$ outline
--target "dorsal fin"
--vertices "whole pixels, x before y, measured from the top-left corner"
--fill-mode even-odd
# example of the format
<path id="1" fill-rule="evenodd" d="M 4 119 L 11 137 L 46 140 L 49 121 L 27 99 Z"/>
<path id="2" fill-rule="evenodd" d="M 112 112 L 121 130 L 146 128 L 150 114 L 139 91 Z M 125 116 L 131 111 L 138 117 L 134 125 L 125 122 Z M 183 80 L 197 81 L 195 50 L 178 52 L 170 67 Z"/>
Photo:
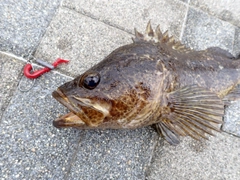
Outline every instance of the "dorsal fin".
<path id="1" fill-rule="evenodd" d="M 153 42 L 162 44 L 166 44 L 169 47 L 175 50 L 180 51 L 184 51 L 185 52 L 190 51 L 192 50 L 188 48 L 179 41 L 176 41 L 173 36 L 169 36 L 168 30 L 163 33 L 162 32 L 159 25 L 157 26 L 155 31 L 153 31 L 150 21 L 149 21 L 146 28 L 145 33 L 145 34 L 138 32 L 136 28 L 134 29 L 135 33 L 135 38 L 132 38 L 134 42 L 145 41 Z"/>
<path id="2" fill-rule="evenodd" d="M 151 25 L 150 20 L 149 23 L 147 25 L 146 29 L 145 34 L 151 37 L 154 37 L 154 32 Z"/>

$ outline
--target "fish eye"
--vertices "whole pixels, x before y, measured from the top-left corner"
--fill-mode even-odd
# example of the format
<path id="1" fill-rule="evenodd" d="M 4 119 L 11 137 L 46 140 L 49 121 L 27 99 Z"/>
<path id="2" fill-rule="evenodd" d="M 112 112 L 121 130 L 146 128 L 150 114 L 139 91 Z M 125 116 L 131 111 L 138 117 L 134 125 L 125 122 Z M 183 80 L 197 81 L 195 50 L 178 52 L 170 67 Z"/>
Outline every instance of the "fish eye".
<path id="1" fill-rule="evenodd" d="M 95 88 L 97 88 L 95 87 L 99 84 L 100 80 L 100 76 L 99 73 L 91 72 L 92 73 L 87 73 L 87 74 L 83 76 L 81 83 L 81 85 L 87 89 L 91 90 Z"/>

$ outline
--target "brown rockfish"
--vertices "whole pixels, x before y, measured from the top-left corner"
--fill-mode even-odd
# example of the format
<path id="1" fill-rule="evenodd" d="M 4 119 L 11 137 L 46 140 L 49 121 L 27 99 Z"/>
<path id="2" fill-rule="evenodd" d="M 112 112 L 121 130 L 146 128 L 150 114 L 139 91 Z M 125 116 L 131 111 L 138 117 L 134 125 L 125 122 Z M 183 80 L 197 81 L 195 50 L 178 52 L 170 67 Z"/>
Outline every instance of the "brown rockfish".
<path id="1" fill-rule="evenodd" d="M 190 136 L 196 139 L 207 138 L 207 134 L 213 135 L 212 130 L 219 131 L 224 113 L 224 107 L 229 101 L 236 100 L 240 93 L 238 86 L 240 82 L 240 61 L 235 59 L 231 54 L 224 50 L 216 47 L 209 48 L 202 51 L 195 51 L 186 47 L 178 41 L 175 41 L 173 37 L 169 37 L 168 32 L 162 33 L 158 25 L 154 32 L 149 21 L 145 34 L 141 34 L 135 28 L 135 36 L 132 43 L 118 48 L 97 64 L 73 80 L 62 85 L 51 95 L 71 111 L 53 121 L 53 125 L 58 128 L 67 127 L 73 127 L 83 129 L 133 129 L 153 125 L 159 134 L 163 136 L 169 143 L 175 145 L 180 142 L 179 136 Z"/>

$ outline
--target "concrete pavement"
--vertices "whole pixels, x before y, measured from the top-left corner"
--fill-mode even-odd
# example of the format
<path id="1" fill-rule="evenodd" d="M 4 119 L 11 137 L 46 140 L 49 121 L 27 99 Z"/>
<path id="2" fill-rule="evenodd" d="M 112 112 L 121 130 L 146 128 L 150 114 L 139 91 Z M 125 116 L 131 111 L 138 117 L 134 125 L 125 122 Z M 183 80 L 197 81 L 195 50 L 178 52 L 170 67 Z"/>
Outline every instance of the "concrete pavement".
<path id="1" fill-rule="evenodd" d="M 74 129 L 57 129 L 52 126 L 52 120 L 68 110 L 51 97 L 51 92 L 61 84 L 82 73 L 94 64 L 98 62 L 117 47 L 131 42 L 134 27 L 143 32 L 149 19 L 154 27 L 159 24 L 162 30 L 167 30 L 178 39 L 190 47 L 198 50 L 213 46 L 218 46 L 236 55 L 240 53 L 240 2 L 235 0 L 220 0 L 214 3 L 203 0 L 164 0 L 136 1 L 80 0 L 56 0 L 52 1 L 42 0 L 38 1 L 22 0 L 18 1 L 10 0 L 2 0 L 0 4 L 0 82 L 0 179 L 150 179 L 207 179 L 225 179 L 238 180 L 240 175 L 240 102 L 235 102 L 226 109 L 223 128 L 224 132 L 217 134 L 208 141 L 202 141 L 198 142 L 189 138 L 182 138 L 181 144 L 176 147 L 171 146 L 164 141 L 149 127 L 130 131 L 124 130 L 100 130 L 82 131 Z M 22 76 L 22 69 L 29 55 L 51 62 L 60 57 L 71 60 L 70 65 L 63 65 L 39 78 L 34 82 Z M 20 90 L 30 88 L 27 92 Z"/>

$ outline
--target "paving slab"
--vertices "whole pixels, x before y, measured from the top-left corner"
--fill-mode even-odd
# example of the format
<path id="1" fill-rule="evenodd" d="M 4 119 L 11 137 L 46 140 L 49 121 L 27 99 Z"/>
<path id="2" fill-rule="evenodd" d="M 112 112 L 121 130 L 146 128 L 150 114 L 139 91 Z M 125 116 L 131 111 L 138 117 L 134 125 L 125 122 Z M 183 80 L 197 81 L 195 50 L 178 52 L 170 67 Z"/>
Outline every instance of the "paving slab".
<path id="1" fill-rule="evenodd" d="M 225 21 L 227 21 L 239 27 L 240 27 L 240 18 L 239 20 L 240 12 L 240 1 L 238 0 L 230 0 L 232 1 L 226 0 L 211 1 L 207 0 L 191 0 L 189 4 L 193 6 L 199 8 L 204 11 L 207 12 L 212 15 L 221 19 Z"/>
<path id="2" fill-rule="evenodd" d="M 19 80 L 24 63 L 13 58 L 0 53 L 0 97 L 0 121 L 1 123 L 1 118 L 3 113 L 6 109 L 17 86 L 17 84 Z"/>
<path id="3" fill-rule="evenodd" d="M 77 11 L 93 18 L 104 22 L 118 28 L 125 30 L 132 33 L 135 26 L 139 30 L 144 30 L 147 23 L 150 19 L 155 28 L 160 23 L 162 30 L 169 30 L 175 37 L 180 37 L 181 31 L 185 16 L 187 12 L 187 8 L 186 4 L 180 1 L 176 0 L 160 0 L 156 1 L 154 0 L 146 1 L 142 0 L 138 1 L 125 1 L 117 0 L 113 1 L 103 0 L 84 0 L 80 1 L 76 0 L 64 0 L 62 5 Z"/>
<path id="4" fill-rule="evenodd" d="M 70 174 L 68 178 L 71 179 L 124 179 L 135 180 L 145 179 L 145 172 L 149 165 L 156 142 L 158 137 L 157 133 L 153 131 L 150 127 L 133 130 L 116 130 L 94 131 L 88 131 L 85 136 L 84 141 L 80 142 L 79 148 L 76 157 L 76 161 L 73 163 Z"/>
<path id="5" fill-rule="evenodd" d="M 237 102 L 232 102 L 229 106 L 225 108 L 224 125 L 223 123 L 222 130 L 223 130 L 234 135 L 239 137 L 240 139 L 240 101 L 235 101 Z"/>
<path id="6" fill-rule="evenodd" d="M 61 0 L 51 0 L 53 1 L 43 0 L 36 1 L 28 0 L 0 0 L 0 10 L 1 14 L 0 19 L 0 50 L 3 51 L 11 52 L 17 55 L 21 56 L 25 56 L 29 55 L 33 51 L 34 51 L 44 33 L 46 28 L 54 15 L 56 10 L 60 4 Z"/>
<path id="7" fill-rule="evenodd" d="M 183 35 L 183 43 L 186 44 L 192 48 L 196 50 L 201 50 L 205 49 L 209 47 L 219 47 L 228 51 L 234 55 L 236 56 L 240 51 L 233 48 L 237 44 L 234 44 L 235 34 L 237 28 L 231 24 L 227 22 L 218 19 L 202 11 L 200 11 L 190 7 L 189 10 L 185 27 Z"/>
<path id="8" fill-rule="evenodd" d="M 240 139 L 230 135 L 222 132 L 217 134 L 216 133 L 216 137 L 211 137 L 209 141 L 204 140 L 199 142 L 188 138 L 183 138 L 183 142 L 179 145 L 175 147 L 170 145 L 165 142 L 161 141 L 157 146 L 155 150 L 155 154 L 152 159 L 152 165 L 147 173 L 146 179 L 153 180 L 157 180 L 161 179 L 168 180 L 189 180 L 193 179 L 202 180 L 207 180 L 211 179 L 218 180 L 238 180 L 240 175 L 240 150 L 239 152 L 240 144 Z"/>
<path id="9" fill-rule="evenodd" d="M 32 89 L 26 92 L 22 92 L 18 89 L 14 94 L 8 107 L 4 112 L 0 126 L 0 155 L 0 179 L 63 179 L 65 174 L 66 174 L 73 155 L 77 148 L 80 137 L 80 132 L 78 131 L 67 129 L 60 131 L 52 126 L 52 121 L 55 117 L 55 116 L 67 111 L 56 101 L 52 99 L 51 94 L 54 88 L 68 79 L 57 74 L 49 73 L 38 79 L 36 81 Z M 20 84 L 22 88 L 26 88 L 31 82 L 23 79 Z M 19 64 L 15 62 L 16 65 Z"/>
<path id="10" fill-rule="evenodd" d="M 65 66 L 65 65 L 60 68 L 63 72 L 69 75 L 74 76 L 78 75 L 84 72 L 96 63 L 100 61 L 112 51 L 118 47 L 125 44 L 132 42 L 131 35 L 121 30 L 112 27 L 104 23 L 95 20 L 89 17 L 84 16 L 74 11 L 67 8 L 60 8 L 58 13 L 51 23 L 34 56 L 49 62 L 53 62 L 56 58 L 60 57 L 71 60 L 70 61 L 69 65 Z"/>

